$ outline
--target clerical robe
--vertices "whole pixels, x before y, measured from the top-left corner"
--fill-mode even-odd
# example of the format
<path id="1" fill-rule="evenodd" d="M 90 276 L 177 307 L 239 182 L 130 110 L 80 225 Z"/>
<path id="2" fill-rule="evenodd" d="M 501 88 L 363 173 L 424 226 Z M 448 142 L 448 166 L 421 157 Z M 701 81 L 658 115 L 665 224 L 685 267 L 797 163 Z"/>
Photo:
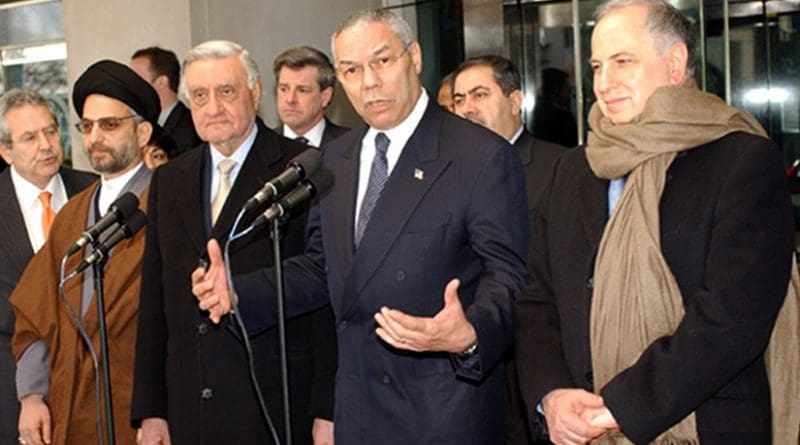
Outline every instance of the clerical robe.
<path id="1" fill-rule="evenodd" d="M 14 355 L 17 361 L 28 346 L 36 340 L 43 340 L 50 353 L 50 388 L 47 400 L 53 424 L 53 444 L 85 444 L 98 443 L 94 372 L 91 356 L 58 292 L 61 259 L 72 243 L 79 239 L 85 228 L 98 182 L 74 197 L 59 212 L 53 224 L 49 240 L 31 260 L 10 298 L 16 317 L 16 322 L 12 345 Z M 109 355 L 113 411 L 116 443 L 122 445 L 135 444 L 135 430 L 130 427 L 129 417 L 132 391 L 133 363 L 136 335 L 140 280 L 140 268 L 143 254 L 145 231 L 141 230 L 133 237 L 116 245 L 105 267 L 104 296 Z M 96 300 L 94 294 L 82 321 L 99 357 L 100 348 Z M 64 288 L 67 300 L 76 313 L 80 313 L 83 275 L 68 281 Z M 66 270 L 73 271 L 84 255 L 75 254 L 68 260 Z M 141 207 L 147 204 L 147 189 L 140 196 Z M 101 412 L 105 431 L 105 416 L 101 391 Z"/>

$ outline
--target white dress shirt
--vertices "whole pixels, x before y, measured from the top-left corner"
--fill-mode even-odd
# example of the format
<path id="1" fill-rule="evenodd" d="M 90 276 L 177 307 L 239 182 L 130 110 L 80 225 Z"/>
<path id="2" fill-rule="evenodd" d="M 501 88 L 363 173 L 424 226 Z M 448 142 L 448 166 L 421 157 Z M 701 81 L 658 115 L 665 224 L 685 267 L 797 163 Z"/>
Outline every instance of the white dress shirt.
<path id="1" fill-rule="evenodd" d="M 12 181 L 20 208 L 25 224 L 27 234 L 34 252 L 36 252 L 41 248 L 45 241 L 45 236 L 42 229 L 41 221 L 43 212 L 43 208 L 38 195 L 45 190 L 51 193 L 51 208 L 56 214 L 66 202 L 68 198 L 63 181 L 59 174 L 54 175 L 44 189 L 39 189 L 37 186 L 21 176 L 13 165 L 9 167 Z"/>
<path id="2" fill-rule="evenodd" d="M 308 144 L 314 147 L 320 147 L 324 131 L 326 125 L 326 121 L 323 117 L 320 121 L 302 136 L 308 140 Z M 301 136 L 292 131 L 287 124 L 283 124 L 283 135 L 291 140 Z"/>
<path id="3" fill-rule="evenodd" d="M 212 144 L 208 144 L 213 148 L 210 151 L 212 165 L 211 172 L 211 188 L 209 196 L 209 207 L 210 209 L 219 188 L 220 180 L 220 175 L 218 167 L 220 163 L 225 159 L 233 160 L 235 163 L 229 174 L 229 182 L 232 189 L 243 164 L 253 145 L 259 128 L 254 123 L 248 136 L 229 158 L 225 156 Z"/>
<path id="4" fill-rule="evenodd" d="M 386 130 L 380 130 L 370 127 L 362 140 L 360 156 L 357 199 L 356 204 L 356 211 L 354 221 L 354 231 L 357 223 L 362 202 L 368 185 L 372 162 L 376 152 L 375 143 L 375 136 L 382 131 L 391 141 L 387 153 L 387 172 L 390 178 L 394 167 L 397 163 L 408 140 L 412 136 L 423 116 L 429 101 L 426 91 L 422 89 L 421 95 L 410 114 L 396 127 Z"/>

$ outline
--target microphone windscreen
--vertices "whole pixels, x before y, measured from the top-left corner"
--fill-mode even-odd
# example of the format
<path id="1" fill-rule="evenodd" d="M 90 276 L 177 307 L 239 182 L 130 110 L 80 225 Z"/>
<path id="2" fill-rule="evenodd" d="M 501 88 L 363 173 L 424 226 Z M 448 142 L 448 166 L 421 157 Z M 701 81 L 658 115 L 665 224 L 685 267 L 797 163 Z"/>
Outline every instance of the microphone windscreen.
<path id="1" fill-rule="evenodd" d="M 120 196 L 117 200 L 112 203 L 111 207 L 112 211 L 116 206 L 117 211 L 122 217 L 122 219 L 125 219 L 131 215 L 138 207 L 139 201 L 137 197 L 134 193 L 130 192 L 126 192 Z"/>
<path id="2" fill-rule="evenodd" d="M 128 236 L 129 237 L 135 234 L 144 227 L 147 223 L 147 217 L 145 213 L 138 209 L 137 211 L 127 219 L 126 225 L 130 233 Z"/>
<path id="3" fill-rule="evenodd" d="M 335 181 L 335 176 L 327 169 L 323 168 L 318 170 L 313 174 L 307 180 L 313 187 L 317 195 L 321 194 L 327 190 L 332 187 Z"/>
<path id="4" fill-rule="evenodd" d="M 303 173 L 301 177 L 308 177 L 318 170 L 322 162 L 321 152 L 318 149 L 312 148 L 304 151 L 298 155 L 289 162 L 289 165 L 295 165 L 301 167 Z"/>

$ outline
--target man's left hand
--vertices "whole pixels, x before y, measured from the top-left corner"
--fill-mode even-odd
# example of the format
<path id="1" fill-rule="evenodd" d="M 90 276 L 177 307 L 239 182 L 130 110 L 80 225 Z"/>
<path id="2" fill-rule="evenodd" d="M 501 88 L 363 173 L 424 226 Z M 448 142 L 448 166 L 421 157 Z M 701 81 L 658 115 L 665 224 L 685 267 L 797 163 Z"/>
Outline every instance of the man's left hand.
<path id="1" fill-rule="evenodd" d="M 376 330 L 377 335 L 386 342 L 395 348 L 419 352 L 426 351 L 439 351 L 453 353 L 461 353 L 477 342 L 477 335 L 474 328 L 467 319 L 457 292 L 460 283 L 459 279 L 453 279 L 447 285 L 444 292 L 444 307 L 433 317 L 418 317 L 409 315 L 397 310 L 384 307 L 374 317 L 379 326 Z"/>

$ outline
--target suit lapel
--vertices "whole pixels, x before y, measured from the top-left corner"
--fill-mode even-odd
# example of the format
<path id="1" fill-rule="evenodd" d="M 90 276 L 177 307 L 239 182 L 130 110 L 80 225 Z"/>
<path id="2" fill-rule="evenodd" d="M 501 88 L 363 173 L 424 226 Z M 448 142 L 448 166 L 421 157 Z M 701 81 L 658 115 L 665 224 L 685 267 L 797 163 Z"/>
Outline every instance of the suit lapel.
<path id="1" fill-rule="evenodd" d="M 177 204 L 177 211 L 184 227 L 198 252 L 205 252 L 205 245 L 206 239 L 202 198 L 202 163 L 206 150 L 211 149 L 206 142 L 204 149 L 187 152 L 183 156 L 189 157 L 188 162 L 182 163 L 178 173 L 179 177 L 168 182 L 180 190 L 176 195 L 182 197 Z"/>
<path id="2" fill-rule="evenodd" d="M 2 228 L 2 233 L 9 234 L 5 237 L 5 243 L 9 249 L 8 253 L 11 257 L 16 259 L 20 270 L 23 270 L 28 260 L 34 253 L 27 232 L 23 216 L 14 189 L 12 180 L 10 174 L 10 166 L 0 174 L 0 208 L 6 212 L 0 220 L 0 228 Z"/>
<path id="3" fill-rule="evenodd" d="M 608 213 L 607 209 L 608 205 L 608 181 L 596 178 L 586 163 L 578 181 L 580 201 L 579 206 L 585 232 L 593 251 L 596 251 L 603 233 L 606 222 L 608 218 Z"/>
<path id="4" fill-rule="evenodd" d="M 346 282 L 342 313 L 350 307 L 372 277 L 384 259 L 419 202 L 449 164 L 449 159 L 440 159 L 438 142 L 441 124 L 441 112 L 437 106 L 431 102 L 417 128 L 408 141 L 382 192 L 374 210 L 359 247 L 353 259 L 353 263 Z M 424 172 L 423 180 L 417 179 L 416 170 Z M 428 141 L 437 141 L 434 145 Z"/>
<path id="5" fill-rule="evenodd" d="M 359 166 L 359 157 L 361 142 L 367 130 L 365 125 L 360 131 L 351 133 L 353 137 L 344 145 L 348 147 L 340 156 L 333 157 L 329 168 L 334 172 L 337 179 L 336 185 L 332 189 L 329 196 L 324 202 L 331 215 L 330 222 L 335 254 L 340 268 L 345 274 L 349 271 L 353 256 L 354 235 L 353 231 L 354 225 L 355 202 L 357 193 Z"/>

